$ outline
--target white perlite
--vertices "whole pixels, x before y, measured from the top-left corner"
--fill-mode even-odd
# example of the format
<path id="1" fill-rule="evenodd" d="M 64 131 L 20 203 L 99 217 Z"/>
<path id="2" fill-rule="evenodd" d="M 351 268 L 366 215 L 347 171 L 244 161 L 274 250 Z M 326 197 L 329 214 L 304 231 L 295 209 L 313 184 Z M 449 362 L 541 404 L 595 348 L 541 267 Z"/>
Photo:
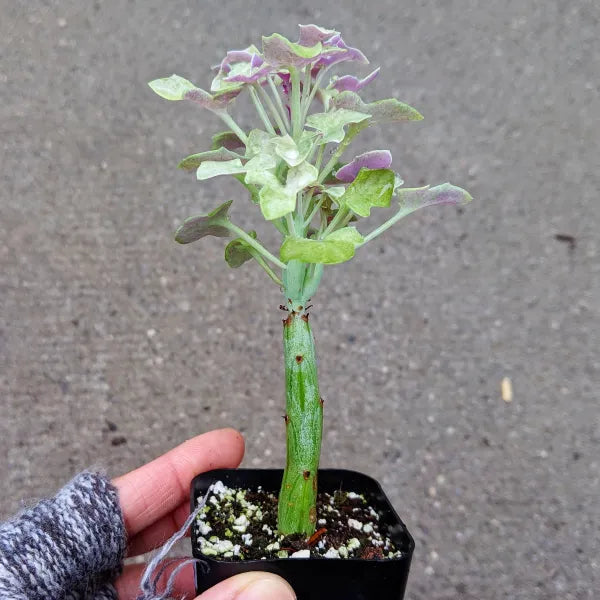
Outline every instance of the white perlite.
<path id="1" fill-rule="evenodd" d="M 218 495 L 222 498 L 226 493 L 227 492 L 227 488 L 225 486 L 222 481 L 216 481 L 212 486 L 211 490 L 214 494 Z"/>
<path id="2" fill-rule="evenodd" d="M 245 514 L 243 514 L 236 519 L 235 520 L 231 528 L 241 533 L 245 533 L 249 524 L 249 520 Z"/>
<path id="3" fill-rule="evenodd" d="M 199 531 L 201 535 L 205 536 L 212 530 L 211 526 L 210 526 L 202 521 L 198 521 L 198 531 Z"/>
<path id="4" fill-rule="evenodd" d="M 349 518 L 341 513 L 333 496 L 324 500 L 324 509 L 317 522 L 318 527 L 334 530 L 337 524 L 346 521 L 349 528 L 368 536 L 362 543 L 357 537 L 351 539 L 339 548 L 331 547 L 325 535 L 311 548 L 306 548 L 294 552 L 280 549 L 284 537 L 266 523 L 259 523 L 264 519 L 261 508 L 247 499 L 246 491 L 231 489 L 219 481 L 212 486 L 210 499 L 198 516 L 195 524 L 201 552 L 207 556 L 220 557 L 231 560 L 234 556 L 243 559 L 251 546 L 257 546 L 258 542 L 253 537 L 252 531 L 264 539 L 264 531 L 268 536 L 261 559 L 276 558 L 309 558 L 310 556 L 335 559 L 346 559 L 361 556 L 364 541 L 365 547 L 381 547 L 387 557 L 392 558 L 400 556 L 401 552 L 389 552 L 393 547 L 390 539 L 378 530 L 379 516 L 362 495 L 350 492 L 345 496 L 353 502 L 352 514 L 357 518 Z M 224 535 L 226 540 L 214 535 L 216 521 L 211 521 L 212 514 L 217 512 L 220 523 L 215 530 L 222 531 L 225 524 Z M 365 512 L 372 517 L 371 522 L 364 522 Z M 275 496 L 270 494 L 270 501 L 276 502 Z M 357 507 L 357 503 L 361 504 L 363 512 Z"/>
<path id="5" fill-rule="evenodd" d="M 360 547 L 360 543 L 358 539 L 357 538 L 354 538 L 350 539 L 347 545 L 347 547 L 348 551 L 352 551 Z"/>
<path id="6" fill-rule="evenodd" d="M 234 550 L 234 545 L 231 541 L 227 540 L 220 540 L 213 535 L 209 540 L 201 540 L 201 545 L 202 553 L 208 556 L 215 556 L 220 554 L 224 554 Z"/>

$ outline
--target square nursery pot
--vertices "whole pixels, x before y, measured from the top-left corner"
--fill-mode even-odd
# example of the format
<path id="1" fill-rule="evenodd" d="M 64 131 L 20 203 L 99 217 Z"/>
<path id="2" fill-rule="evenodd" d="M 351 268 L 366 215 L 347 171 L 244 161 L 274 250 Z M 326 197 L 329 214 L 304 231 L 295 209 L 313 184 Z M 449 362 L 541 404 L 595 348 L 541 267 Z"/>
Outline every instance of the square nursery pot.
<path id="1" fill-rule="evenodd" d="M 335 469 L 324 469 L 319 471 L 319 490 L 332 493 L 339 489 L 364 495 L 367 500 L 379 514 L 380 531 L 387 530 L 397 549 L 402 551 L 400 558 L 367 560 L 356 558 L 277 558 L 262 560 L 232 561 L 207 557 L 201 554 L 196 539 L 196 528 L 192 526 L 192 541 L 193 557 L 203 560 L 204 566 L 196 565 L 196 580 L 197 592 L 201 593 L 225 579 L 237 574 L 250 571 L 266 571 L 274 573 L 286 579 L 296 592 L 298 600 L 403 600 L 414 546 L 413 539 L 391 505 L 378 482 L 367 475 L 354 471 Z M 220 469 L 198 475 L 191 483 L 191 502 L 193 511 L 199 498 L 204 498 L 211 484 L 220 480 L 227 486 L 236 489 L 256 489 L 260 486 L 266 491 L 278 495 L 284 471 L 277 469 Z"/>

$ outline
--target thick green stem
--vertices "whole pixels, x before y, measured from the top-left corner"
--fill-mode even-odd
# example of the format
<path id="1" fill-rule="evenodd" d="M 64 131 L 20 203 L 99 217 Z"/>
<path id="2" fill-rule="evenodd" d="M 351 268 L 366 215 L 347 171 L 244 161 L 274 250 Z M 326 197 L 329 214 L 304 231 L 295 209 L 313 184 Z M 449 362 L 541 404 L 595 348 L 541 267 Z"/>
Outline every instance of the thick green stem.
<path id="1" fill-rule="evenodd" d="M 284 321 L 283 335 L 286 391 L 286 414 L 287 460 L 279 498 L 278 515 L 278 529 L 281 534 L 290 534 L 298 533 L 309 536 L 314 533 L 317 519 L 316 510 L 317 480 L 322 434 L 323 404 L 319 392 L 314 341 L 305 306 L 295 304 L 291 298 L 288 302 L 289 316 Z"/>

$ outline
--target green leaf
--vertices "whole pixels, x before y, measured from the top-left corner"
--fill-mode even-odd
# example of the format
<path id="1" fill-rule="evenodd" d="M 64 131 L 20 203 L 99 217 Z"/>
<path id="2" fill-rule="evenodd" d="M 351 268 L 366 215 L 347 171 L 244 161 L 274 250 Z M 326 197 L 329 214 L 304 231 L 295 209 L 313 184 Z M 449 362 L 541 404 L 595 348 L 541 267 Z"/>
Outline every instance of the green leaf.
<path id="1" fill-rule="evenodd" d="M 289 213 L 294 211 L 296 206 L 296 192 L 290 193 L 287 188 L 278 183 L 272 185 L 266 186 L 261 189 L 259 194 L 261 211 L 266 220 L 273 220 L 284 216 Z"/>
<path id="2" fill-rule="evenodd" d="M 343 196 L 346 190 L 345 186 L 331 186 L 324 189 L 324 192 L 329 195 L 332 199 L 337 200 Z"/>
<path id="3" fill-rule="evenodd" d="M 227 161 L 240 157 L 237 153 L 231 151 L 221 146 L 220 148 L 191 155 L 185 158 L 178 164 L 178 168 L 190 171 L 198 168 L 200 164 L 206 161 Z"/>
<path id="4" fill-rule="evenodd" d="M 276 167 L 276 161 L 270 154 L 259 154 L 247 162 L 245 166 L 246 170 L 245 182 L 248 184 L 263 185 L 281 185 L 275 174 L 271 171 Z"/>
<path id="5" fill-rule="evenodd" d="M 278 178 L 272 170 L 275 166 L 274 159 L 268 155 L 261 154 L 256 156 L 246 163 L 246 170 L 245 183 L 263 186 L 259 194 L 259 201 L 263 215 L 268 221 L 284 216 L 295 209 L 296 203 L 296 194 L 317 180 L 318 172 L 314 166 L 304 162 L 297 166 L 288 168 L 286 186 L 282 185 Z"/>
<path id="6" fill-rule="evenodd" d="M 345 109 L 369 114 L 371 117 L 369 124 L 422 120 L 423 116 L 414 108 L 395 99 L 386 99 L 368 103 L 364 103 L 360 96 L 354 92 L 350 91 L 344 91 L 331 100 L 331 106 L 341 109 Z"/>
<path id="7" fill-rule="evenodd" d="M 340 206 L 345 205 L 356 214 L 362 217 L 369 217 L 371 207 L 389 207 L 392 195 L 394 191 L 395 174 L 392 170 L 386 169 L 372 169 L 362 168 L 357 176 L 354 180 L 347 188 L 345 193 L 339 200 Z"/>
<path id="8" fill-rule="evenodd" d="M 355 252 L 355 244 L 351 241 L 343 239 L 333 239 L 315 240 L 311 239 L 287 237 L 283 243 L 280 250 L 280 257 L 282 261 L 287 262 L 294 259 L 307 263 L 330 264 L 336 264 L 344 262 L 352 258 Z"/>
<path id="9" fill-rule="evenodd" d="M 247 242 L 240 238 L 236 238 L 227 245 L 225 249 L 225 259 L 229 266 L 236 269 L 249 260 L 253 259 L 253 252 L 256 252 Z M 255 231 L 251 231 L 247 234 L 254 239 L 256 239 L 257 235 Z"/>
<path id="10" fill-rule="evenodd" d="M 271 145 L 271 141 L 274 136 L 273 136 L 265 131 L 258 129 L 254 129 L 249 132 L 246 147 L 246 157 L 249 158 L 265 153 L 272 154 L 273 150 Z"/>
<path id="11" fill-rule="evenodd" d="M 318 176 L 318 169 L 305 161 L 297 166 L 291 167 L 288 171 L 286 182 L 286 188 L 290 194 L 296 194 L 312 183 L 316 183 Z"/>
<path id="12" fill-rule="evenodd" d="M 360 112 L 344 108 L 340 108 L 324 113 L 316 113 L 309 116 L 306 121 L 306 125 L 324 134 L 320 142 L 322 144 L 332 142 L 340 143 L 345 137 L 344 126 L 353 123 L 359 123 L 368 119 L 371 115 Z"/>
<path id="13" fill-rule="evenodd" d="M 402 218 L 421 208 L 437 205 L 458 205 L 465 204 L 471 201 L 472 197 L 468 192 L 461 188 L 448 183 L 445 183 L 432 188 L 428 186 L 420 188 L 406 188 L 397 190 L 399 204 L 400 204 L 399 218 Z"/>
<path id="14" fill-rule="evenodd" d="M 342 241 L 351 243 L 355 245 L 355 247 L 360 245 L 364 242 L 364 238 L 356 228 L 352 227 L 345 227 L 333 232 L 324 238 L 326 240 Z"/>
<path id="15" fill-rule="evenodd" d="M 223 225 L 229 221 L 228 214 L 228 210 L 232 203 L 231 200 L 221 205 L 207 215 L 196 216 L 187 218 L 177 230 L 175 234 L 175 239 L 178 243 L 185 244 L 193 242 L 206 236 L 229 237 L 229 230 Z"/>
<path id="16" fill-rule="evenodd" d="M 224 131 L 216 134 L 212 138 L 211 150 L 216 150 L 223 147 L 229 150 L 235 150 L 239 148 L 244 148 L 244 144 L 237 134 L 232 131 Z"/>
<path id="17" fill-rule="evenodd" d="M 319 41 L 316 45 L 309 47 L 294 43 L 278 33 L 275 33 L 269 36 L 263 36 L 262 41 L 264 57 L 268 63 L 274 66 L 303 66 L 309 62 L 309 59 L 314 58 L 322 52 L 322 45 Z"/>
<path id="18" fill-rule="evenodd" d="M 186 93 L 197 88 L 191 82 L 175 74 L 169 77 L 157 79 L 152 81 L 148 84 L 155 93 L 168 100 L 176 101 L 184 99 Z"/>
<path id="19" fill-rule="evenodd" d="M 304 131 L 298 145 L 289 134 L 273 138 L 273 145 L 275 153 L 291 167 L 297 166 L 306 160 L 313 147 L 314 134 Z"/>
<path id="20" fill-rule="evenodd" d="M 232 175 L 241 173 L 245 173 L 246 169 L 239 159 L 234 159 L 221 162 L 217 161 L 206 161 L 201 163 L 197 170 L 197 180 L 204 180 L 222 175 Z"/>

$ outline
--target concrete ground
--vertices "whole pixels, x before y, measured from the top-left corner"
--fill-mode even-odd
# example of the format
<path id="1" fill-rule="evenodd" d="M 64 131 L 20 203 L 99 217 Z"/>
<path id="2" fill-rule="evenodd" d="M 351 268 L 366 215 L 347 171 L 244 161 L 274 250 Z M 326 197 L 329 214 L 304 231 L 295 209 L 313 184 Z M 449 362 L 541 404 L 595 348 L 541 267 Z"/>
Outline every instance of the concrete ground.
<path id="1" fill-rule="evenodd" d="M 599 6 L 596 1 L 374 0 L 370 2 L 143 1 L 0 1 L 0 227 L 0 361 L 0 447 L 0 517 L 53 490 L 80 469 L 97 464 L 116 475 L 141 464 L 195 434 L 228 424 L 240 428 L 247 438 L 246 466 L 282 466 L 284 446 L 279 292 L 252 264 L 234 272 L 222 262 L 223 240 L 210 239 L 186 248 L 172 242 L 172 230 L 184 218 L 235 197 L 233 216 L 242 226 L 255 226 L 274 250 L 278 240 L 234 185 L 220 179 L 203 186 L 174 167 L 183 155 L 206 148 L 209 134 L 222 128 L 210 113 L 160 100 L 147 88 L 146 81 L 175 72 L 207 86 L 210 68 L 229 49 L 260 42 L 260 34 L 277 31 L 295 38 L 297 23 L 313 22 L 341 29 L 349 43 L 361 47 L 383 72 L 367 93 L 373 99 L 394 95 L 420 109 L 425 121 L 371 131 L 357 148 L 389 148 L 408 185 L 449 181 L 468 188 L 476 200 L 463 210 L 439 209 L 414 215 L 362 251 L 352 262 L 327 269 L 312 314 L 327 412 L 322 465 L 359 469 L 379 478 L 418 543 L 407 595 L 410 599 L 568 600 L 597 598 L 600 587 L 600 421 L 598 408 L 600 375 L 600 200 Z M 499 390 L 504 377 L 512 381 L 514 401 L 505 403 Z"/>

